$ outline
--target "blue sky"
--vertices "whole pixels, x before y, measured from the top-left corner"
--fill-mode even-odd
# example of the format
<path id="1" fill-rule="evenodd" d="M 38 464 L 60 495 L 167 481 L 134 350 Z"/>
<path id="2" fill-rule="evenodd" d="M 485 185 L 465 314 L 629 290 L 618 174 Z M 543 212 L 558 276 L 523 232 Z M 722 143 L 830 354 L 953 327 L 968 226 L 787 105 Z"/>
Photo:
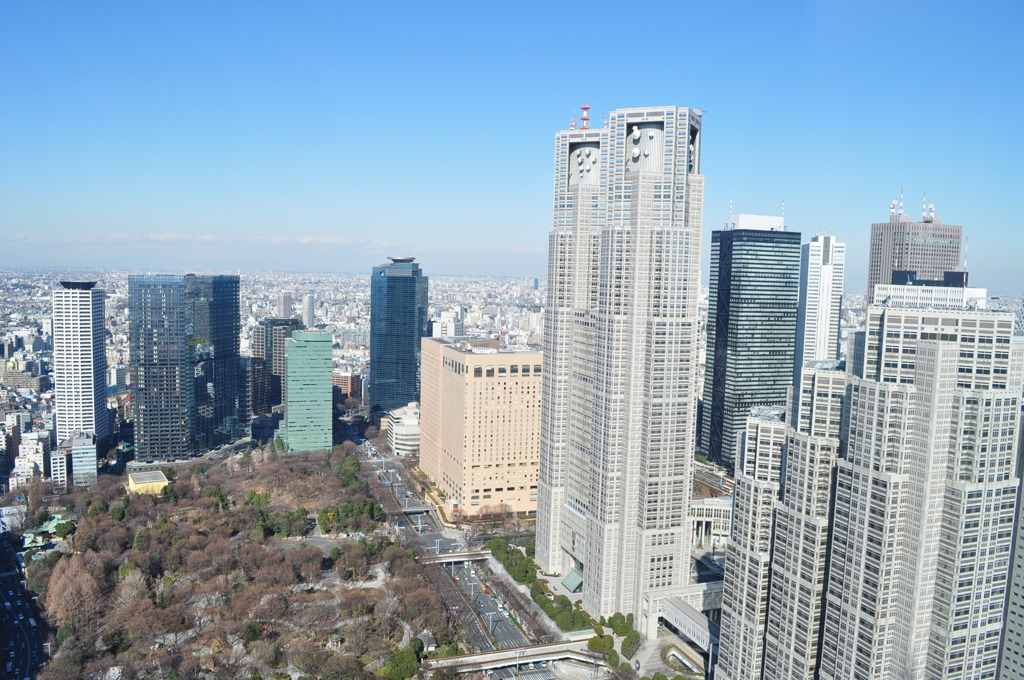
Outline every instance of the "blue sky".
<path id="1" fill-rule="evenodd" d="M 1020 206 L 1024 63 L 1016 38 L 1024 32 L 1024 5 L 1012 2 L 944 3 L 828 2 L 498 3 L 180 2 L 3 2 L 0 11 L 0 266 L 49 266 L 366 271 L 389 255 L 415 255 L 430 274 L 545 276 L 547 234 L 551 225 L 553 136 L 585 102 L 596 119 L 612 108 L 674 104 L 704 109 L 703 171 L 706 178 L 705 233 L 722 226 L 732 198 L 736 212 L 776 213 L 785 200 L 787 224 L 808 236 L 824 228 L 848 243 L 848 287 L 864 286 L 869 224 L 887 219 L 889 202 L 904 188 L 908 213 L 919 215 L 924 190 L 941 220 L 966 226 L 973 282 L 1007 294 L 1024 291 Z"/>

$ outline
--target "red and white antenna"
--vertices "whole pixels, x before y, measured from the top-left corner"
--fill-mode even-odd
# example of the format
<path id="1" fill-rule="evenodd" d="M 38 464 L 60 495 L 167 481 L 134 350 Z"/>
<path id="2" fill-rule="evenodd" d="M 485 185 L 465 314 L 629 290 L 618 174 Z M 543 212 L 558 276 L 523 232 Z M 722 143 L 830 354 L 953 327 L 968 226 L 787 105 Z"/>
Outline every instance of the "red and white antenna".
<path id="1" fill-rule="evenodd" d="M 899 210 L 898 214 L 903 216 L 904 212 L 904 191 L 902 187 L 901 188 L 899 203 Z"/>
<path id="2" fill-rule="evenodd" d="M 582 123 L 581 128 L 583 130 L 589 129 L 589 123 L 588 125 L 590 119 L 588 113 L 591 107 L 588 105 L 584 105 L 580 107 L 583 112 L 581 119 Z"/>

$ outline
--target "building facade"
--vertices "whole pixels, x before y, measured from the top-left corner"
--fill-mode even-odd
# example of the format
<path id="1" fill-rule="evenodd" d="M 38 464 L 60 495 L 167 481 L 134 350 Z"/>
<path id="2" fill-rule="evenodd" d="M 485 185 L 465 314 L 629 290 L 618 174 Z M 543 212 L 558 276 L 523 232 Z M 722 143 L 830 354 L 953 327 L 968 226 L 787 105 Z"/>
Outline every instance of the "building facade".
<path id="1" fill-rule="evenodd" d="M 544 327 L 544 371 L 536 552 L 541 571 L 581 594 L 582 607 L 595 617 L 621 612 L 634 614 L 638 631 L 647 636 L 655 634 L 662 601 L 689 584 L 689 520 L 695 428 L 700 248 L 704 182 L 700 170 L 701 111 L 676 106 L 613 110 L 606 127 L 571 129 L 556 133 L 554 151 L 554 224 L 549 240 L 549 269 Z"/>
<path id="2" fill-rule="evenodd" d="M 315 314 L 316 308 L 315 297 L 311 294 L 306 294 L 303 298 L 301 313 L 303 324 L 308 328 L 312 329 L 316 324 Z"/>
<path id="3" fill-rule="evenodd" d="M 293 451 L 330 450 L 332 446 L 333 420 L 332 361 L 333 338 L 329 331 L 294 331 L 286 342 L 285 354 L 287 362 L 286 379 L 287 385 L 283 434 L 286 446 Z"/>
<path id="4" fill-rule="evenodd" d="M 792 397 L 787 418 L 787 447 L 779 501 L 776 505 L 770 592 L 767 607 L 763 676 L 777 680 L 814 680 L 819 655 L 828 550 L 831 534 L 831 492 L 839 454 L 843 407 L 848 379 L 844 364 L 837 361 L 820 360 L 805 363 Z"/>
<path id="5" fill-rule="evenodd" d="M 743 432 L 747 415 L 754 406 L 784 406 L 793 378 L 799 291 L 800 233 L 782 230 L 782 221 L 766 222 L 765 217 L 740 215 L 737 228 L 712 232 L 711 275 L 709 290 L 706 357 L 702 408 L 701 451 L 709 460 L 732 470 L 738 436 Z M 749 221 L 757 228 L 744 228 Z"/>
<path id="6" fill-rule="evenodd" d="M 429 336 L 428 311 L 428 277 L 424 276 L 418 263 L 413 258 L 391 257 L 391 262 L 373 268 L 371 278 L 371 320 L 369 389 L 372 408 L 387 411 L 419 400 L 420 339 Z"/>
<path id="7" fill-rule="evenodd" d="M 721 680 L 757 680 L 761 678 L 765 631 L 768 625 L 767 610 L 771 571 L 771 556 L 775 506 L 780 486 L 783 455 L 786 440 L 785 407 L 757 407 L 750 411 L 737 445 L 732 531 L 726 549 L 719 659 L 715 675 Z"/>
<path id="8" fill-rule="evenodd" d="M 263 320 L 253 331 L 252 351 L 253 357 L 264 361 L 267 388 L 266 399 L 267 409 L 254 411 L 254 413 L 263 413 L 283 403 L 285 390 L 284 382 L 286 370 L 285 344 L 294 331 L 302 328 L 302 324 L 298 319 L 284 318 L 269 318 Z M 263 395 L 254 394 L 253 399 L 254 403 L 264 404 Z M 254 386 L 260 386 L 264 383 L 254 382 Z"/>
<path id="9" fill-rule="evenodd" d="M 185 277 L 187 311 L 191 321 L 191 352 L 194 363 L 194 388 L 196 413 L 194 421 L 194 444 L 199 451 L 221 445 L 244 435 L 248 426 L 250 409 L 246 387 L 245 365 L 240 356 L 240 311 L 239 302 L 240 278 L 236 275 L 199 276 L 190 274 Z"/>
<path id="10" fill-rule="evenodd" d="M 422 343 L 422 401 L 420 405 L 420 465 L 447 498 L 450 510 L 466 516 L 507 512 L 533 512 L 537 509 L 542 381 L 542 354 L 539 348 L 522 347 L 520 351 L 498 351 L 495 342 L 483 343 L 465 338 L 423 338 Z"/>
<path id="11" fill-rule="evenodd" d="M 994 677 L 1005 618 L 1006 594 L 1019 482 L 1017 474 L 1021 391 L 1024 384 L 1024 344 L 1013 338 L 1013 313 L 975 309 L 873 304 L 868 307 L 865 358 L 850 377 L 848 417 L 842 454 L 837 465 L 833 531 L 819 676 L 825 680 L 852 679 L 939 678 L 953 680 Z M 875 286 L 875 302 L 890 296 L 886 285 Z"/>
<path id="12" fill-rule="evenodd" d="M 840 360 L 840 323 L 845 271 L 845 244 L 836 241 L 835 237 L 826 235 L 815 235 L 810 242 L 801 246 L 799 294 L 794 376 L 807 361 Z"/>
<path id="13" fill-rule="evenodd" d="M 924 215 L 920 222 L 914 222 L 910 216 L 903 213 L 902 200 L 898 209 L 895 200 L 890 208 L 890 217 L 887 222 L 871 224 L 867 301 L 873 300 L 875 285 L 890 283 L 892 271 L 908 270 L 917 272 L 921 278 L 935 280 L 942 279 L 945 272 L 954 271 L 961 268 L 962 262 L 961 258 L 962 226 L 945 224 L 934 216 L 934 208 Z"/>
<path id="14" fill-rule="evenodd" d="M 418 458 L 420 451 L 420 408 L 418 403 L 413 402 L 403 407 L 392 410 L 387 416 L 387 437 L 389 445 L 393 454 L 405 458 Z"/>
<path id="15" fill-rule="evenodd" d="M 194 355 L 184 275 L 129 275 L 128 280 L 129 328 L 129 359 L 132 381 L 132 404 L 134 417 L 135 457 L 138 462 L 149 462 L 185 459 L 195 451 L 192 435 L 195 421 Z"/>
<path id="16" fill-rule="evenodd" d="M 107 405 L 107 376 L 105 312 L 105 291 L 95 288 L 95 282 L 64 281 L 52 294 L 54 388 L 57 414 L 56 428 L 58 441 L 64 441 L 77 432 L 92 432 L 105 447 L 112 442 L 113 424 Z"/>

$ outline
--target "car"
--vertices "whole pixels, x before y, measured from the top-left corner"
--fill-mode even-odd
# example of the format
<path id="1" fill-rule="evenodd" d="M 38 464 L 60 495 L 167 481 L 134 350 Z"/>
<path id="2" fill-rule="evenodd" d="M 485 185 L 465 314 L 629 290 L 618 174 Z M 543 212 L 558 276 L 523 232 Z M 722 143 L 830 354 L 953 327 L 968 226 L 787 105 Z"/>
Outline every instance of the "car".
<path id="1" fill-rule="evenodd" d="M 455 580 L 459 580 L 460 579 L 459 575 L 455 574 L 454 577 Z"/>
<path id="2" fill-rule="evenodd" d="M 19 620 L 22 621 L 24 620 L 24 614 L 19 612 L 18 617 Z"/>

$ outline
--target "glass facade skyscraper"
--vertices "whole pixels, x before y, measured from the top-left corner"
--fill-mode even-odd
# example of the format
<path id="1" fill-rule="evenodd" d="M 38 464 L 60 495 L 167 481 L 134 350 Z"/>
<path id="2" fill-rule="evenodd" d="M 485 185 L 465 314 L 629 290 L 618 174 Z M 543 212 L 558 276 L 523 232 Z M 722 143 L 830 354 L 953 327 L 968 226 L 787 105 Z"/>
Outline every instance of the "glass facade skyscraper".
<path id="1" fill-rule="evenodd" d="M 242 435 L 248 422 L 248 409 L 244 368 L 240 355 L 240 337 L 239 276 L 233 275 L 197 276 L 190 274 L 185 277 L 188 312 L 192 321 L 192 337 L 190 342 L 195 363 L 195 446 L 201 450 L 225 443 Z"/>
<path id="2" fill-rule="evenodd" d="M 136 460 L 147 462 L 180 459 L 243 435 L 249 410 L 244 392 L 245 376 L 239 352 L 239 277 L 190 275 L 134 275 L 129 277 L 129 354 L 133 378 L 132 397 L 135 420 Z"/>
<path id="3" fill-rule="evenodd" d="M 195 407 L 193 368 L 194 348 L 190 343 L 192 326 L 189 318 L 184 275 L 133 275 L 128 278 L 129 294 L 129 353 L 132 382 L 131 396 L 135 418 L 135 459 L 144 462 L 173 460 L 187 457 L 194 451 L 192 436 Z"/>
<path id="4" fill-rule="evenodd" d="M 294 331 L 285 343 L 286 366 L 286 391 L 284 437 L 287 447 L 294 451 L 321 450 L 330 449 L 332 444 L 332 381 L 333 365 L 332 360 L 333 338 L 331 333 L 326 331 Z"/>
<path id="5" fill-rule="evenodd" d="M 793 377 L 799 287 L 801 234 L 782 230 L 780 217 L 776 227 L 763 227 L 764 217 L 752 216 L 759 225 L 755 228 L 736 228 L 713 232 L 709 292 L 706 359 L 700 451 L 712 461 L 733 470 L 738 435 L 744 430 L 746 418 L 753 406 L 784 406 Z"/>
<path id="6" fill-rule="evenodd" d="M 371 284 L 370 391 L 372 407 L 388 411 L 419 400 L 420 339 L 429 336 L 428 311 L 428 279 L 413 258 L 391 257 L 392 262 L 372 268 Z"/>

